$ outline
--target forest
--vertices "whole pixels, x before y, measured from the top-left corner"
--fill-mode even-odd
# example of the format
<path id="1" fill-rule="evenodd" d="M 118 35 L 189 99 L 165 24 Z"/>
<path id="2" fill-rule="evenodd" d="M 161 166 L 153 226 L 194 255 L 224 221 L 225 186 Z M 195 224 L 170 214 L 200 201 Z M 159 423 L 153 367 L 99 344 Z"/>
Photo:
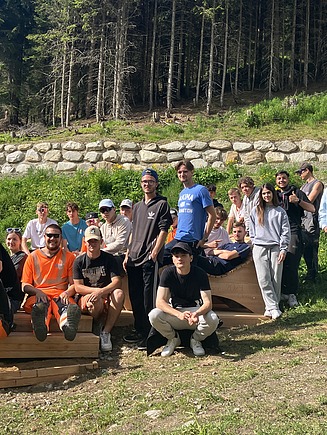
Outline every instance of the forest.
<path id="1" fill-rule="evenodd" d="M 309 90 L 312 85 L 323 82 L 327 76 L 327 1 L 321 0 L 0 0 L 0 117 L 10 125 L 41 123 L 47 126 L 69 126 L 74 120 L 94 118 L 99 122 L 105 119 L 122 119 L 141 108 L 152 111 L 161 106 L 169 114 L 175 106 L 185 101 L 204 106 L 207 114 L 212 113 L 214 101 L 222 108 L 228 92 L 237 104 L 243 91 L 263 90 L 267 98 L 271 98 L 276 91 L 287 90 L 294 94 L 299 89 Z"/>

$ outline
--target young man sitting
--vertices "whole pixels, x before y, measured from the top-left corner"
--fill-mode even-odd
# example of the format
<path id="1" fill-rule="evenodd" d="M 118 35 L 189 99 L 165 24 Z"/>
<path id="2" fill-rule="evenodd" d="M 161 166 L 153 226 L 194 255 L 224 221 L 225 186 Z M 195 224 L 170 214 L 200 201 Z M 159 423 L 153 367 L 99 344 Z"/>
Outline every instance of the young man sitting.
<path id="1" fill-rule="evenodd" d="M 170 356 L 181 343 L 177 330 L 189 329 L 194 331 L 190 340 L 190 345 L 195 356 L 203 356 L 205 353 L 201 342 L 211 335 L 217 328 L 220 320 L 212 310 L 211 291 L 209 281 L 206 273 L 198 267 L 191 264 L 193 258 L 191 246 L 184 242 L 178 242 L 171 250 L 174 266 L 167 267 L 161 274 L 160 283 L 157 294 L 156 307 L 149 314 L 149 319 L 152 326 L 163 336 L 168 340 L 166 345 L 160 354 L 164 357 Z"/>
<path id="2" fill-rule="evenodd" d="M 246 261 L 247 258 L 251 252 L 251 248 L 249 244 L 245 243 L 244 240 L 246 233 L 245 224 L 237 222 L 233 226 L 233 235 L 235 242 L 231 242 L 223 245 L 218 249 L 213 249 L 213 254 L 205 257 L 201 256 L 198 259 L 198 266 L 202 268 L 206 273 L 213 275 L 221 275 L 225 274 L 239 265 Z"/>

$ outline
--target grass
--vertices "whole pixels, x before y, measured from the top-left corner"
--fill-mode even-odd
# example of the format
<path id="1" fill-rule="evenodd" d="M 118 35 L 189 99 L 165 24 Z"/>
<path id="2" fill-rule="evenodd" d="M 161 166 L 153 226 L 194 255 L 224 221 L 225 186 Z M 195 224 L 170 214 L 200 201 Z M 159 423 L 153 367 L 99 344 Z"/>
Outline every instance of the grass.
<path id="1" fill-rule="evenodd" d="M 71 127 L 67 129 L 49 129 L 46 138 L 35 137 L 27 139 L 27 142 L 45 140 L 63 140 L 91 141 L 108 138 L 119 142 L 127 142 L 134 141 L 144 143 L 154 142 L 159 143 L 177 140 L 184 141 L 196 140 L 207 141 L 221 139 L 233 141 L 274 140 L 299 140 L 306 138 L 320 140 L 327 137 L 327 92 L 323 92 L 310 95 L 304 93 L 290 97 L 297 103 L 293 105 L 288 105 L 285 98 L 274 98 L 270 100 L 264 100 L 257 104 L 241 107 L 235 107 L 222 111 L 218 107 L 216 114 L 209 116 L 199 109 L 175 109 L 177 119 L 169 118 L 160 123 L 152 123 L 150 113 L 145 113 L 140 119 L 132 118 L 128 120 L 109 120 L 101 124 L 94 123 L 89 126 L 84 126 L 85 121 L 78 121 Z M 21 138 L 12 138 L 9 134 L 3 133 L 0 136 L 0 143 L 16 143 L 21 142 Z"/>

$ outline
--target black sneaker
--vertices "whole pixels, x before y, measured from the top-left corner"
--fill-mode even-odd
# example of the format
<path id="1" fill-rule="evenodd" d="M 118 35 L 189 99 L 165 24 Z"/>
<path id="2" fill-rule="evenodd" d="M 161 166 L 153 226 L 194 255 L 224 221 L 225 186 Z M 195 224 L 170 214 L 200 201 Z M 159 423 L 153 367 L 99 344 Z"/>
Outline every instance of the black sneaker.
<path id="1" fill-rule="evenodd" d="M 137 347 L 138 350 L 142 351 L 146 351 L 147 349 L 147 338 L 143 338 L 142 340 L 138 342 Z"/>
<path id="2" fill-rule="evenodd" d="M 67 308 L 67 319 L 66 323 L 62 326 L 62 330 L 64 334 L 65 339 L 69 341 L 73 341 L 75 339 L 81 315 L 81 311 L 78 305 L 76 304 L 69 304 Z"/>
<path id="3" fill-rule="evenodd" d="M 38 340 L 42 342 L 47 338 L 47 334 L 48 332 L 47 327 L 45 323 L 48 307 L 45 303 L 41 302 L 34 304 L 31 313 L 32 322 L 32 326 L 34 331 L 34 333 L 37 339 Z"/>
<path id="4" fill-rule="evenodd" d="M 131 334 L 130 334 L 123 337 L 124 341 L 128 343 L 137 343 L 141 341 L 144 337 L 140 333 L 136 332 Z"/>

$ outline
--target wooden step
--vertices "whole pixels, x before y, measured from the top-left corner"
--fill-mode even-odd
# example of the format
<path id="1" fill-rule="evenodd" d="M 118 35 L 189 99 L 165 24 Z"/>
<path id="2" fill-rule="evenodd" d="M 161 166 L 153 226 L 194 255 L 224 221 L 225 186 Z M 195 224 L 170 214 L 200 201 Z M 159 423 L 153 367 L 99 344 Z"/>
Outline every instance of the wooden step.
<path id="1" fill-rule="evenodd" d="M 243 326 L 249 326 L 258 324 L 263 322 L 269 320 L 269 318 L 265 317 L 261 314 L 255 313 L 246 313 L 227 311 L 215 311 L 219 317 L 223 322 L 222 328 L 227 328 Z"/>
<path id="2" fill-rule="evenodd" d="M 13 332 L 6 338 L 0 340 L 0 359 L 9 359 L 22 358 L 26 359 L 47 358 L 77 358 L 98 357 L 99 349 L 99 337 L 91 333 L 78 333 L 74 341 L 66 341 L 62 332 L 48 334 L 47 339 L 43 342 L 38 341 L 32 332 Z"/>
<path id="3" fill-rule="evenodd" d="M 33 385 L 41 383 L 49 383 L 62 381 L 71 376 L 85 373 L 90 370 L 98 369 L 98 363 L 94 360 L 92 363 L 80 364 L 75 364 L 63 366 L 50 367 L 46 367 L 31 369 L 20 370 L 16 368 L 7 370 L 1 373 L 0 388 L 18 387 L 22 386 Z"/>
<path id="4" fill-rule="evenodd" d="M 26 313 L 22 311 L 20 311 L 15 314 L 14 318 L 14 322 L 16 326 L 15 332 L 32 332 L 31 315 Z M 87 315 L 82 315 L 79 323 L 78 332 L 92 332 L 93 317 Z M 55 318 L 53 316 L 50 323 L 50 332 L 60 332 L 59 326 Z"/>

